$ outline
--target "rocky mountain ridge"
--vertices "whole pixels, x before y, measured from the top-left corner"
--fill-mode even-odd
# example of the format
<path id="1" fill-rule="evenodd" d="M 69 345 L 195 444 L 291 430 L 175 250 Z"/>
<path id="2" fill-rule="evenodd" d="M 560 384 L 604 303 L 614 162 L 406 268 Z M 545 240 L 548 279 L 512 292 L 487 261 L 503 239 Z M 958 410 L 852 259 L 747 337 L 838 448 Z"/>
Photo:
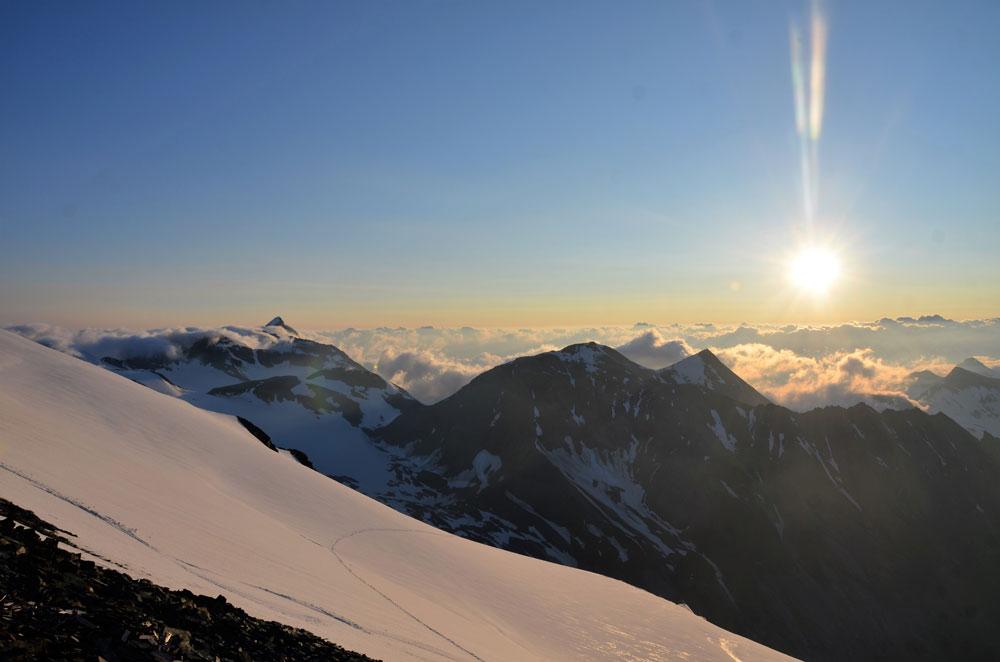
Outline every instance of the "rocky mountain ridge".
<path id="1" fill-rule="evenodd" d="M 1000 466 L 982 444 L 949 418 L 916 410 L 878 412 L 865 405 L 797 413 L 772 404 L 750 405 L 711 385 L 739 385 L 728 373 L 719 371 L 722 380 L 686 379 L 641 368 L 611 349 L 590 343 L 513 361 L 484 373 L 452 397 L 405 413 L 375 433 L 380 440 L 403 451 L 424 470 L 381 498 L 439 527 L 497 546 L 606 574 L 686 604 L 712 621 L 807 660 L 906 655 L 925 657 L 955 655 L 962 644 L 981 652 L 994 646 L 986 624 L 992 616 L 990 593 L 1000 588 L 996 562 L 1000 561 L 1000 492 L 993 486 Z M 920 614 L 909 613 L 908 604 L 936 605 Z M 701 363 L 715 367 L 714 356 L 702 353 Z M 743 400 L 751 394 L 741 388 L 734 393 Z M 689 366 L 680 375 L 702 374 Z"/>

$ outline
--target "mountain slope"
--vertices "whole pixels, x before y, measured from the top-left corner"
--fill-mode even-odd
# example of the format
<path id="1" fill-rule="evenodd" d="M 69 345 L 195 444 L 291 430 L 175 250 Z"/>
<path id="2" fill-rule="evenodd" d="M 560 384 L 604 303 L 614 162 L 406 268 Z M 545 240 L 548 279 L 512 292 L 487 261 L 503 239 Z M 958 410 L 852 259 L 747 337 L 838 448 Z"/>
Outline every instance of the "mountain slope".
<path id="1" fill-rule="evenodd" d="M 448 535 L 402 515 L 272 451 L 254 439 L 235 419 L 203 410 L 139 386 L 106 371 L 5 332 L 0 332 L 0 494 L 57 526 L 75 532 L 78 544 L 101 562 L 167 586 L 209 594 L 220 593 L 251 614 L 309 630 L 351 649 L 392 660 L 498 659 L 541 660 L 599 658 L 726 660 L 776 660 L 788 658 L 709 624 L 685 609 L 614 580 L 505 552 Z"/>
<path id="2" fill-rule="evenodd" d="M 699 352 L 659 371 L 660 376 L 666 381 L 676 384 L 693 384 L 726 396 L 736 401 L 753 406 L 770 403 L 767 399 L 720 361 L 711 351 L 706 349 Z"/>
<path id="3" fill-rule="evenodd" d="M 950 657 L 964 651 L 980 658 L 999 653 L 991 625 L 1000 614 L 993 596 L 1000 588 L 1000 492 L 995 485 L 1000 466 L 978 441 L 949 419 L 915 410 L 878 412 L 863 404 L 849 409 L 831 407 L 800 414 L 768 403 L 752 407 L 719 391 L 703 365 L 665 375 L 640 367 L 609 348 L 588 344 L 517 360 L 488 371 L 445 401 L 405 413 L 378 432 L 383 441 L 424 459 L 425 472 L 408 492 L 399 491 L 395 505 L 439 526 L 491 544 L 613 576 L 688 605 L 714 622 L 807 659 Z M 723 373 L 723 384 L 740 385 Z M 738 388 L 741 401 L 753 396 Z"/>
<path id="4" fill-rule="evenodd" d="M 932 412 L 942 412 L 960 424 L 980 439 L 987 433 L 1000 437 L 1000 379 L 990 376 L 991 370 L 974 359 L 968 359 L 952 369 L 944 378 L 926 370 L 912 375 L 908 393 L 925 405 Z M 963 366 L 974 367 L 981 366 L 983 370 L 970 370 Z"/>
<path id="5" fill-rule="evenodd" d="M 399 412 L 420 405 L 410 395 L 357 363 L 334 346 L 303 338 L 279 316 L 258 330 L 253 339 L 221 330 L 196 333 L 180 343 L 175 353 L 125 357 L 93 356 L 84 357 L 153 389 L 180 398 L 205 409 L 243 417 L 265 431 L 277 445 L 305 452 L 316 467 L 370 493 L 377 493 L 392 479 L 394 459 L 371 444 L 365 430 L 389 423 Z"/>

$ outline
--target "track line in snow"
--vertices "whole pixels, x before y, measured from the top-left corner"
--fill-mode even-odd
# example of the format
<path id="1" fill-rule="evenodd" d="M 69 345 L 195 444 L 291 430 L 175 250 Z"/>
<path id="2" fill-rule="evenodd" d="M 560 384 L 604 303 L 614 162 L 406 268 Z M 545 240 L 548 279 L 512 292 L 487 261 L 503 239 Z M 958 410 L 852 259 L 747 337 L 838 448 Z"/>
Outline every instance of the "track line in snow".
<path id="1" fill-rule="evenodd" d="M 152 550 L 157 551 L 152 545 L 137 535 L 136 530 L 128 527 L 112 517 L 105 515 L 75 499 L 67 496 L 24 473 L 0 461 L 0 468 L 26 481 L 33 486 L 64 502 L 69 504 L 90 515 L 100 520 L 139 543 Z"/>
<path id="2" fill-rule="evenodd" d="M 143 539 L 133 530 L 112 517 L 105 515 L 81 502 L 0 461 L 0 468 L 27 482 L 34 487 L 64 502 L 101 521 L 151 550 L 171 559 L 189 573 L 227 593 L 264 606 L 271 606 L 249 594 L 217 581 L 206 575 L 206 571 L 198 566 L 165 554 Z M 350 566 L 333 548 L 342 541 L 361 533 L 374 532 L 420 533 L 427 535 L 445 535 L 440 532 L 395 528 L 374 528 L 355 531 L 336 540 L 328 549 L 345 569 L 359 581 L 413 620 L 452 646 L 474 659 L 485 662 L 482 658 L 462 646 L 448 636 L 437 630 L 397 603 L 354 571 Z M 429 653 L 445 656 L 443 651 L 414 640 L 399 637 L 388 632 L 369 630 L 354 622 L 321 608 L 259 586 L 247 585 L 285 599 L 370 635 L 379 636 L 410 646 L 422 649 Z"/>
<path id="3" fill-rule="evenodd" d="M 313 611 L 370 635 L 379 634 L 368 629 L 358 623 L 319 606 L 283 593 L 269 589 L 265 587 L 256 585 L 250 585 L 254 588 L 283 599 Z"/>
<path id="4" fill-rule="evenodd" d="M 329 550 L 347 571 L 359 581 L 399 610 L 432 633 L 444 640 L 473 659 L 484 662 L 485 660 L 421 619 L 415 614 L 408 610 L 365 579 L 350 566 L 336 550 L 337 545 L 348 539 L 363 533 L 385 532 L 402 533 L 412 533 L 428 535 L 446 535 L 441 532 L 396 528 L 371 528 L 354 531 L 339 538 L 330 545 Z"/>
<path id="5" fill-rule="evenodd" d="M 335 614 L 319 606 L 267 588 L 251 584 L 247 585 L 311 610 L 372 636 L 379 637 L 433 654 L 435 660 L 444 657 L 451 658 L 448 654 L 441 649 L 417 640 L 396 635 L 389 631 L 378 629 L 369 629 L 355 622 Z"/>

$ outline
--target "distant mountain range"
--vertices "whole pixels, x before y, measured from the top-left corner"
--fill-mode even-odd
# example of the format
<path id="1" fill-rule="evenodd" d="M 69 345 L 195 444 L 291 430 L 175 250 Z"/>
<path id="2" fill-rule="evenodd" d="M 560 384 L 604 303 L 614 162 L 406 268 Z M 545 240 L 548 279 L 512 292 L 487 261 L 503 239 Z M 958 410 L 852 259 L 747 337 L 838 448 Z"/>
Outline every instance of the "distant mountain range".
<path id="1" fill-rule="evenodd" d="M 1000 371 L 988 367 L 974 358 L 969 358 L 959 364 L 943 377 L 929 371 L 913 373 L 907 392 L 910 397 L 926 405 L 930 412 L 943 412 L 981 439 L 987 433 L 995 437 L 1000 437 Z"/>
<path id="2" fill-rule="evenodd" d="M 316 469 L 435 526 L 490 545 L 612 576 L 689 606 L 712 622 L 794 655 L 816 660 L 979 657 L 1000 656 L 992 625 L 1000 616 L 1000 526 L 1000 455 L 995 427 L 998 379 L 958 366 L 945 378 L 930 373 L 913 375 L 910 395 L 933 411 L 828 407 L 801 414 L 773 404 L 706 350 L 659 371 L 644 368 L 610 348 L 591 343 L 515 360 L 481 374 L 448 399 L 426 407 L 330 345 L 305 340 L 278 317 L 262 329 L 276 339 L 269 347 L 256 349 L 224 336 L 199 339 L 174 358 L 104 359 L 103 365 L 132 379 L 205 408 L 242 417 L 277 446 L 304 451 Z"/>

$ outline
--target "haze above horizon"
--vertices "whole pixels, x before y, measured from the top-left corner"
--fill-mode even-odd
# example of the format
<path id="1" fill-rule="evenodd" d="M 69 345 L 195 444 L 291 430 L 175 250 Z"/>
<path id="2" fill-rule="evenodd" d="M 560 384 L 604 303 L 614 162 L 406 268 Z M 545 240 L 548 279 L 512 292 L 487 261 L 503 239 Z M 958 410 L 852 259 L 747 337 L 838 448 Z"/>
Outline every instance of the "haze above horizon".
<path id="1" fill-rule="evenodd" d="M 750 5 L 740 2 L 598 4 L 306 3 L 291 5 L 48 5 L 9 3 L 0 8 L 0 155 L 0 325 L 37 321 L 77 327 L 259 324 L 278 312 L 302 328 L 397 326 L 571 326 L 652 322 L 830 323 L 936 313 L 955 319 L 995 317 L 1000 303 L 1000 121 L 1000 80 L 989 67 L 1000 60 L 1000 4 L 992 2 L 781 2 Z M 804 174 L 791 61 L 797 52 L 814 83 L 816 40 L 824 44 L 815 142 L 815 168 Z M 802 211 L 804 178 L 812 196 Z"/>

